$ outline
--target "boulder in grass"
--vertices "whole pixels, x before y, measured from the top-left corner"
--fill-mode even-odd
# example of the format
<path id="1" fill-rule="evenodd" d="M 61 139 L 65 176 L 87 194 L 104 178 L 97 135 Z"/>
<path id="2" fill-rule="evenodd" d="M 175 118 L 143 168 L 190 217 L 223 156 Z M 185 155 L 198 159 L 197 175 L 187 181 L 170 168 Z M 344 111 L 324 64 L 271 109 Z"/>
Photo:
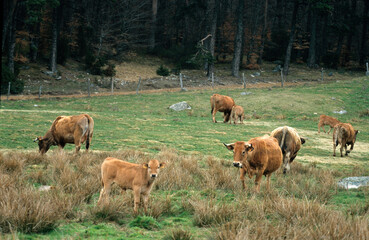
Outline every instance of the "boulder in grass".
<path id="1" fill-rule="evenodd" d="M 360 187 L 366 186 L 369 187 L 369 176 L 363 176 L 361 177 L 349 177 L 342 179 L 338 182 L 338 186 L 347 189 L 356 189 Z"/>
<path id="2" fill-rule="evenodd" d="M 188 109 L 192 109 L 191 108 L 187 103 L 188 102 L 182 101 L 184 102 L 181 102 L 171 105 L 169 108 L 175 111 L 180 111 Z"/>

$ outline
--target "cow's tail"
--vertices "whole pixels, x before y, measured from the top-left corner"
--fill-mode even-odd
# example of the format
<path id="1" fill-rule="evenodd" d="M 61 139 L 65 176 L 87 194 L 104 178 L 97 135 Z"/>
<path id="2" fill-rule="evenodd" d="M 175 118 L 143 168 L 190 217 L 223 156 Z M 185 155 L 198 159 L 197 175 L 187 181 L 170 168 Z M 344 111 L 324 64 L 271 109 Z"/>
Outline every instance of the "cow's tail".
<path id="1" fill-rule="evenodd" d="M 85 117 L 87 118 L 88 126 L 85 133 L 86 135 L 86 149 L 89 149 L 91 143 L 92 133 L 93 135 L 94 122 L 92 118 L 88 115 L 86 113 Z"/>
<path id="2" fill-rule="evenodd" d="M 282 136 L 281 142 L 280 143 L 280 147 L 282 151 L 283 153 L 284 151 L 283 150 L 285 142 L 285 138 L 287 133 L 287 127 L 283 127 Z"/>
<path id="3" fill-rule="evenodd" d="M 211 114 L 213 114 L 214 109 L 215 105 L 214 107 L 215 104 L 213 100 L 213 98 L 214 100 L 213 95 L 210 100 L 211 106 Z"/>

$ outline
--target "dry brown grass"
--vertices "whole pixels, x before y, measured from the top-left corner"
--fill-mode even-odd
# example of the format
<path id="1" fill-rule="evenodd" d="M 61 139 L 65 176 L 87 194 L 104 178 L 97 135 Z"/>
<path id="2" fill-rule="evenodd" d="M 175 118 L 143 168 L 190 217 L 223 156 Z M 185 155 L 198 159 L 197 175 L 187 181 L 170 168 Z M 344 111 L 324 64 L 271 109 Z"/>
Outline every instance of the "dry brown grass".
<path id="1" fill-rule="evenodd" d="M 111 153 L 101 152 L 75 155 L 71 153 L 57 151 L 41 157 L 34 153 L 0 153 L 0 233 L 18 232 L 46 232 L 55 228 L 60 222 L 72 220 L 102 222 L 115 222 L 122 226 L 133 219 L 133 198 L 131 190 L 122 194 L 118 186 L 113 186 L 109 204 L 96 206 L 101 187 L 100 178 L 100 167 L 103 160 L 109 155 L 126 161 L 142 163 L 154 158 L 167 164 L 160 173 L 150 197 L 147 215 L 154 218 L 159 222 L 167 217 L 176 216 L 183 213 L 190 214 L 195 226 L 215 229 L 211 237 L 218 239 L 369 239 L 369 204 L 353 204 L 344 211 L 336 211 L 326 205 L 336 192 L 336 177 L 343 177 L 341 172 L 319 169 L 314 164 L 303 165 L 296 162 L 286 176 L 279 171 L 272 177 L 270 190 L 263 189 L 259 194 L 252 193 L 254 179 L 246 179 L 247 190 L 243 190 L 239 178 L 239 171 L 231 166 L 231 162 L 213 157 L 203 157 L 183 155 L 172 149 L 163 149 L 156 155 L 133 151 L 120 151 Z M 192 235 L 187 230 L 181 231 L 173 230 L 164 235 L 169 239 L 191 239 Z M 47 191 L 39 191 L 39 185 L 48 185 L 54 187 Z"/>

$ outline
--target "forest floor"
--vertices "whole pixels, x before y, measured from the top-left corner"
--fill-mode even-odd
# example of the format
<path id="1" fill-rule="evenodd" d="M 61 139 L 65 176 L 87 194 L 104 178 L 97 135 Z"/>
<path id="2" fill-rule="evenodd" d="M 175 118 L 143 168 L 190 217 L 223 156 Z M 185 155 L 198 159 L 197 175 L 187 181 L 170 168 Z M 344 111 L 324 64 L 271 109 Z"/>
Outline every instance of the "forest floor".
<path id="1" fill-rule="evenodd" d="M 25 81 L 25 87 L 23 95 L 9 97 L 13 99 L 38 97 L 40 86 L 43 98 L 49 96 L 56 97 L 67 95 L 79 95 L 84 96 L 88 94 L 88 84 L 89 78 L 91 85 L 91 95 L 105 95 L 111 93 L 111 80 L 110 78 L 89 74 L 84 68 L 84 64 L 80 62 L 70 60 L 64 65 L 58 65 L 58 75 L 52 75 L 47 68 L 47 64 L 41 63 L 30 63 L 22 66 L 18 77 Z M 177 91 L 180 87 L 179 76 L 172 74 L 166 77 L 161 77 L 156 74 L 156 70 L 161 64 L 170 69 L 174 68 L 174 64 L 168 61 L 149 55 L 140 55 L 135 53 L 131 53 L 126 55 L 120 62 L 113 62 L 116 66 L 116 75 L 114 78 L 114 93 L 119 94 L 127 94 L 134 93 L 137 89 L 139 77 L 141 78 L 140 91 L 154 92 L 161 91 Z M 280 71 L 275 70 L 277 63 L 268 62 L 264 62 L 259 70 L 249 70 L 242 68 L 241 69 L 239 78 L 231 76 L 231 68 L 230 59 L 226 59 L 221 62 L 216 64 L 214 74 L 214 88 L 237 86 L 243 87 L 242 73 L 244 74 L 247 87 L 256 88 L 266 88 L 279 87 L 281 84 L 281 76 Z M 311 69 L 302 64 L 292 64 L 290 68 L 290 72 L 288 76 L 284 77 L 285 85 L 298 85 L 302 83 L 308 83 L 315 82 L 317 83 L 346 80 L 350 78 L 362 76 L 361 72 L 346 71 L 343 69 L 324 69 L 322 82 L 322 74 L 321 69 Z M 212 79 L 206 76 L 206 72 L 202 70 L 191 70 L 183 69 L 181 71 L 183 78 L 183 87 L 187 89 L 212 88 Z M 0 99 L 6 99 L 5 95 Z"/>

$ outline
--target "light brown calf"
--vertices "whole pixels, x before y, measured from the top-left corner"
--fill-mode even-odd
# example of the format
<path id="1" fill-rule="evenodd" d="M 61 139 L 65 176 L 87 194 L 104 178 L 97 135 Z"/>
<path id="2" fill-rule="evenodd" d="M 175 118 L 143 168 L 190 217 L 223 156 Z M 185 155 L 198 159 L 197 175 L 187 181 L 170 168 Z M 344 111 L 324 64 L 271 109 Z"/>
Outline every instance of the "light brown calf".
<path id="1" fill-rule="evenodd" d="M 161 163 L 157 160 L 151 160 L 146 164 L 136 164 L 123 161 L 113 157 L 109 157 L 104 160 L 101 167 L 102 181 L 103 187 L 100 192 L 100 196 L 98 201 L 98 205 L 105 201 L 108 202 L 108 198 L 111 190 L 111 184 L 115 183 L 120 186 L 123 191 L 129 189 L 133 190 L 134 196 L 134 212 L 137 213 L 140 202 L 140 199 L 142 195 L 144 206 L 145 213 L 147 210 L 147 204 L 149 196 L 153 186 L 154 181 L 158 175 L 160 168 L 164 167 L 165 163 Z"/>
<path id="2" fill-rule="evenodd" d="M 323 131 L 326 132 L 324 128 L 325 125 L 329 125 L 330 127 L 328 134 L 329 134 L 332 128 L 339 123 L 341 123 L 340 121 L 335 118 L 325 115 L 320 115 L 318 126 L 318 132 L 319 134 L 322 127 L 323 129 Z"/>
<path id="3" fill-rule="evenodd" d="M 94 126 L 94 122 L 92 118 L 87 114 L 80 114 L 82 115 L 64 116 L 60 116 L 56 118 L 53 122 L 51 127 L 43 137 L 37 137 L 34 142 L 38 141 L 39 148 L 39 152 L 42 154 L 46 153 L 52 145 L 58 145 L 61 150 L 68 143 L 74 143 L 75 147 L 76 153 L 78 153 L 83 143 L 86 142 L 86 152 L 88 151 L 92 139 Z"/>
<path id="4" fill-rule="evenodd" d="M 244 181 L 244 177 L 247 172 L 250 179 L 256 174 L 255 183 L 255 191 L 258 192 L 260 191 L 260 183 L 263 174 L 267 177 L 267 188 L 269 191 L 270 185 L 270 178 L 272 173 L 279 169 L 282 163 L 282 152 L 279 146 L 276 138 L 267 136 L 250 139 L 248 142 L 239 141 L 231 144 L 224 144 L 229 150 L 233 151 L 234 155 L 233 166 L 240 168 L 240 177 L 244 190 L 246 187 Z"/>
<path id="5" fill-rule="evenodd" d="M 232 108 L 235 104 L 234 100 L 230 97 L 218 94 L 213 94 L 210 99 L 211 107 L 211 109 L 212 119 L 214 123 L 218 122 L 215 120 L 215 115 L 217 111 L 225 113 L 224 114 L 224 123 L 229 122 L 232 109 Z"/>
<path id="6" fill-rule="evenodd" d="M 356 141 L 356 137 L 359 131 L 354 129 L 351 124 L 347 123 L 339 123 L 334 127 L 333 136 L 333 156 L 336 156 L 336 148 L 338 144 L 341 144 L 340 153 L 341 153 L 341 157 L 343 157 L 343 147 L 345 147 L 345 153 L 346 157 L 353 149 Z M 351 145 L 351 147 L 349 151 L 347 149 L 347 145 Z"/>
<path id="7" fill-rule="evenodd" d="M 234 124 L 237 124 L 237 121 L 240 120 L 240 123 L 243 124 L 244 116 L 244 109 L 241 107 L 243 106 L 235 105 L 232 108 L 231 114 L 231 118 L 229 123 L 231 124 L 233 119 Z"/>
<path id="8" fill-rule="evenodd" d="M 293 128 L 286 126 L 282 127 L 280 127 L 276 129 L 271 132 L 271 137 L 275 137 L 278 141 L 278 142 L 283 154 L 283 172 L 284 174 L 288 171 L 290 170 L 290 165 L 296 157 L 299 150 L 300 150 L 301 146 L 301 145 L 305 143 L 305 139 L 300 137 L 296 130 Z"/>

